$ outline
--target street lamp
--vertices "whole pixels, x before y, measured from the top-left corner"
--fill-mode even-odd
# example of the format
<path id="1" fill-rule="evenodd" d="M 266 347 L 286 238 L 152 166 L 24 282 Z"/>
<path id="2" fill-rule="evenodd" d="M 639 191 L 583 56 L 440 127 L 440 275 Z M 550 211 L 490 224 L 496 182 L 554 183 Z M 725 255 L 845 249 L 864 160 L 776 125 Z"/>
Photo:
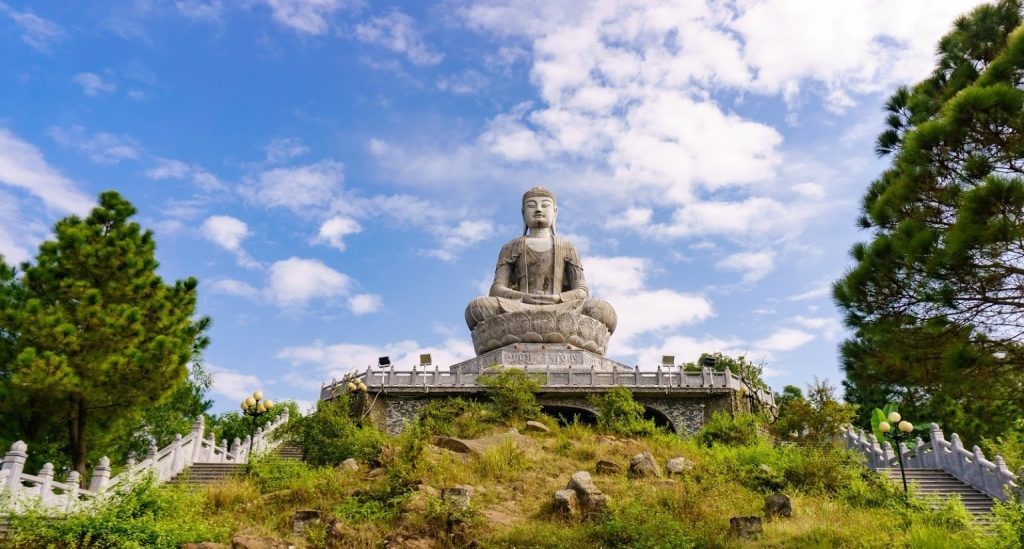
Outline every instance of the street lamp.
<path id="1" fill-rule="evenodd" d="M 884 437 L 892 440 L 895 444 L 905 495 L 908 491 L 901 447 L 902 443 L 911 439 L 911 434 L 915 427 L 909 422 L 902 419 L 899 413 L 894 411 L 889 414 L 886 421 L 879 422 L 878 427 Z M 892 424 L 896 424 L 897 430 L 893 432 Z"/>
<path id="2" fill-rule="evenodd" d="M 251 427 L 249 451 L 247 457 L 246 472 L 250 472 L 250 466 L 256 427 L 257 418 L 265 414 L 273 407 L 274 403 L 268 399 L 264 399 L 261 391 L 258 390 L 241 402 L 241 407 L 244 415 L 251 416 Z"/>

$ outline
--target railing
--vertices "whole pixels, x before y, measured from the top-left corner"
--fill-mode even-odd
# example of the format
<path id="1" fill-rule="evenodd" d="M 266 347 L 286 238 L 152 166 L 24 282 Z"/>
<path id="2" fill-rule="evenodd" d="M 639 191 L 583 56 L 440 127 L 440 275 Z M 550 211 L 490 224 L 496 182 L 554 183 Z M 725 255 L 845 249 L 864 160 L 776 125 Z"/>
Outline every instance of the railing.
<path id="1" fill-rule="evenodd" d="M 162 449 L 152 446 L 146 458 L 140 462 L 130 459 L 121 473 L 111 478 L 110 458 L 102 457 L 94 468 L 87 489 L 80 488 L 80 473 L 71 471 L 62 483 L 53 478 L 53 465 L 47 462 L 36 475 L 25 473 L 24 468 L 28 455 L 27 446 L 23 441 L 16 441 L 4 456 L 0 469 L 0 501 L 8 511 L 17 512 L 27 506 L 39 504 L 54 511 L 70 511 L 81 505 L 94 501 L 113 491 L 131 486 L 139 478 L 151 473 L 158 483 L 169 480 L 194 463 L 243 463 L 248 459 L 250 442 L 254 456 L 274 448 L 279 442 L 269 435 L 289 420 L 288 410 L 284 409 L 283 413 L 271 423 L 257 429 L 254 437 L 248 436 L 243 440 L 236 437 L 229 447 L 227 440 L 222 440 L 218 446 L 211 433 L 204 439 L 205 423 L 202 415 L 197 418 L 188 435 L 177 434 L 171 444 Z"/>
<path id="2" fill-rule="evenodd" d="M 1015 492 L 1020 492 L 1019 477 L 1009 470 L 1002 456 L 997 456 L 990 462 L 977 445 L 970 452 L 964 448 L 959 436 L 955 432 L 947 442 L 939 426 L 933 422 L 930 426 L 930 442 L 925 443 L 921 437 L 917 437 L 914 446 L 910 448 L 901 443 L 899 451 L 903 456 L 904 467 L 918 469 L 941 469 L 974 488 L 994 498 L 1005 501 Z M 841 432 L 848 448 L 858 451 L 867 457 L 869 467 L 876 470 L 881 468 L 898 467 L 898 456 L 888 441 L 879 444 L 874 434 L 848 426 Z"/>
<path id="3" fill-rule="evenodd" d="M 621 386 L 635 390 L 662 390 L 666 393 L 704 389 L 727 389 L 737 391 L 749 390 L 741 378 L 726 369 L 720 372 L 707 368 L 694 372 L 659 367 L 656 371 L 622 371 L 600 372 L 593 368 L 566 368 L 530 370 L 544 375 L 544 388 L 557 390 L 574 388 L 585 389 L 597 389 Z M 386 370 L 375 370 L 368 367 L 366 371 L 355 375 L 372 391 L 383 391 L 409 389 L 424 391 L 480 387 L 477 382 L 482 374 L 443 371 L 436 367 L 432 370 L 396 370 L 392 367 Z M 328 399 L 339 390 L 344 390 L 345 381 L 335 380 L 321 388 L 321 399 Z M 756 389 L 752 394 L 761 404 L 775 408 L 774 397 L 770 390 Z"/>

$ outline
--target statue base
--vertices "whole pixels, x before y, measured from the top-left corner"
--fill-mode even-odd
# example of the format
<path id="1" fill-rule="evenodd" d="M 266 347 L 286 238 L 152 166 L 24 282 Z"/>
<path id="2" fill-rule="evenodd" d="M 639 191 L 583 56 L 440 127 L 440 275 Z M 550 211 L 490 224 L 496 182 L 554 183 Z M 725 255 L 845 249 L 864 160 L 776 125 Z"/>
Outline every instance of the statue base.
<path id="1" fill-rule="evenodd" d="M 525 311 L 500 314 L 486 319 L 477 324 L 471 332 L 474 347 L 478 357 L 490 351 L 516 344 L 547 344 L 553 348 L 559 345 L 582 349 L 598 355 L 604 355 L 611 334 L 603 323 L 593 318 L 577 312 L 569 311 Z"/>
<path id="2" fill-rule="evenodd" d="M 598 373 L 607 373 L 617 370 L 621 372 L 634 372 L 631 367 L 570 344 L 528 343 L 514 343 L 482 354 L 476 357 L 451 366 L 449 371 L 464 374 L 477 374 L 491 366 L 498 365 L 542 373 L 558 373 L 570 370 L 579 372 L 588 371 L 592 368 Z"/>

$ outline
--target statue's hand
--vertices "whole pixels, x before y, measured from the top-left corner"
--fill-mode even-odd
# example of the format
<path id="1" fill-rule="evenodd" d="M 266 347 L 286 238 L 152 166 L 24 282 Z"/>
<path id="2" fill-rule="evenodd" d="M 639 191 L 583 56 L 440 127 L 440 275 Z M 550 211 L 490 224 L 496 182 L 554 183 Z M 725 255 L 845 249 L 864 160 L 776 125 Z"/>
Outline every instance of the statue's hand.
<path id="1" fill-rule="evenodd" d="M 523 302 L 528 304 L 543 305 L 550 305 L 559 303 L 561 299 L 560 295 L 536 294 L 528 294 L 523 298 Z"/>

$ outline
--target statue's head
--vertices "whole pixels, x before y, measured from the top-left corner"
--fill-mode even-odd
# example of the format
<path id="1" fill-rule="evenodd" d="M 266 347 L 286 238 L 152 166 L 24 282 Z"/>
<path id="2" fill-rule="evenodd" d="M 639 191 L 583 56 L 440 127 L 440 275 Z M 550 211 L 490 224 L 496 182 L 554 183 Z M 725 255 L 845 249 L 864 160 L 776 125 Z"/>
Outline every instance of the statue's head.
<path id="1" fill-rule="evenodd" d="M 522 199 L 522 213 L 524 224 L 524 235 L 529 229 L 542 228 L 550 228 L 554 232 L 557 210 L 556 199 L 553 191 L 540 187 L 534 187 L 525 192 Z"/>

